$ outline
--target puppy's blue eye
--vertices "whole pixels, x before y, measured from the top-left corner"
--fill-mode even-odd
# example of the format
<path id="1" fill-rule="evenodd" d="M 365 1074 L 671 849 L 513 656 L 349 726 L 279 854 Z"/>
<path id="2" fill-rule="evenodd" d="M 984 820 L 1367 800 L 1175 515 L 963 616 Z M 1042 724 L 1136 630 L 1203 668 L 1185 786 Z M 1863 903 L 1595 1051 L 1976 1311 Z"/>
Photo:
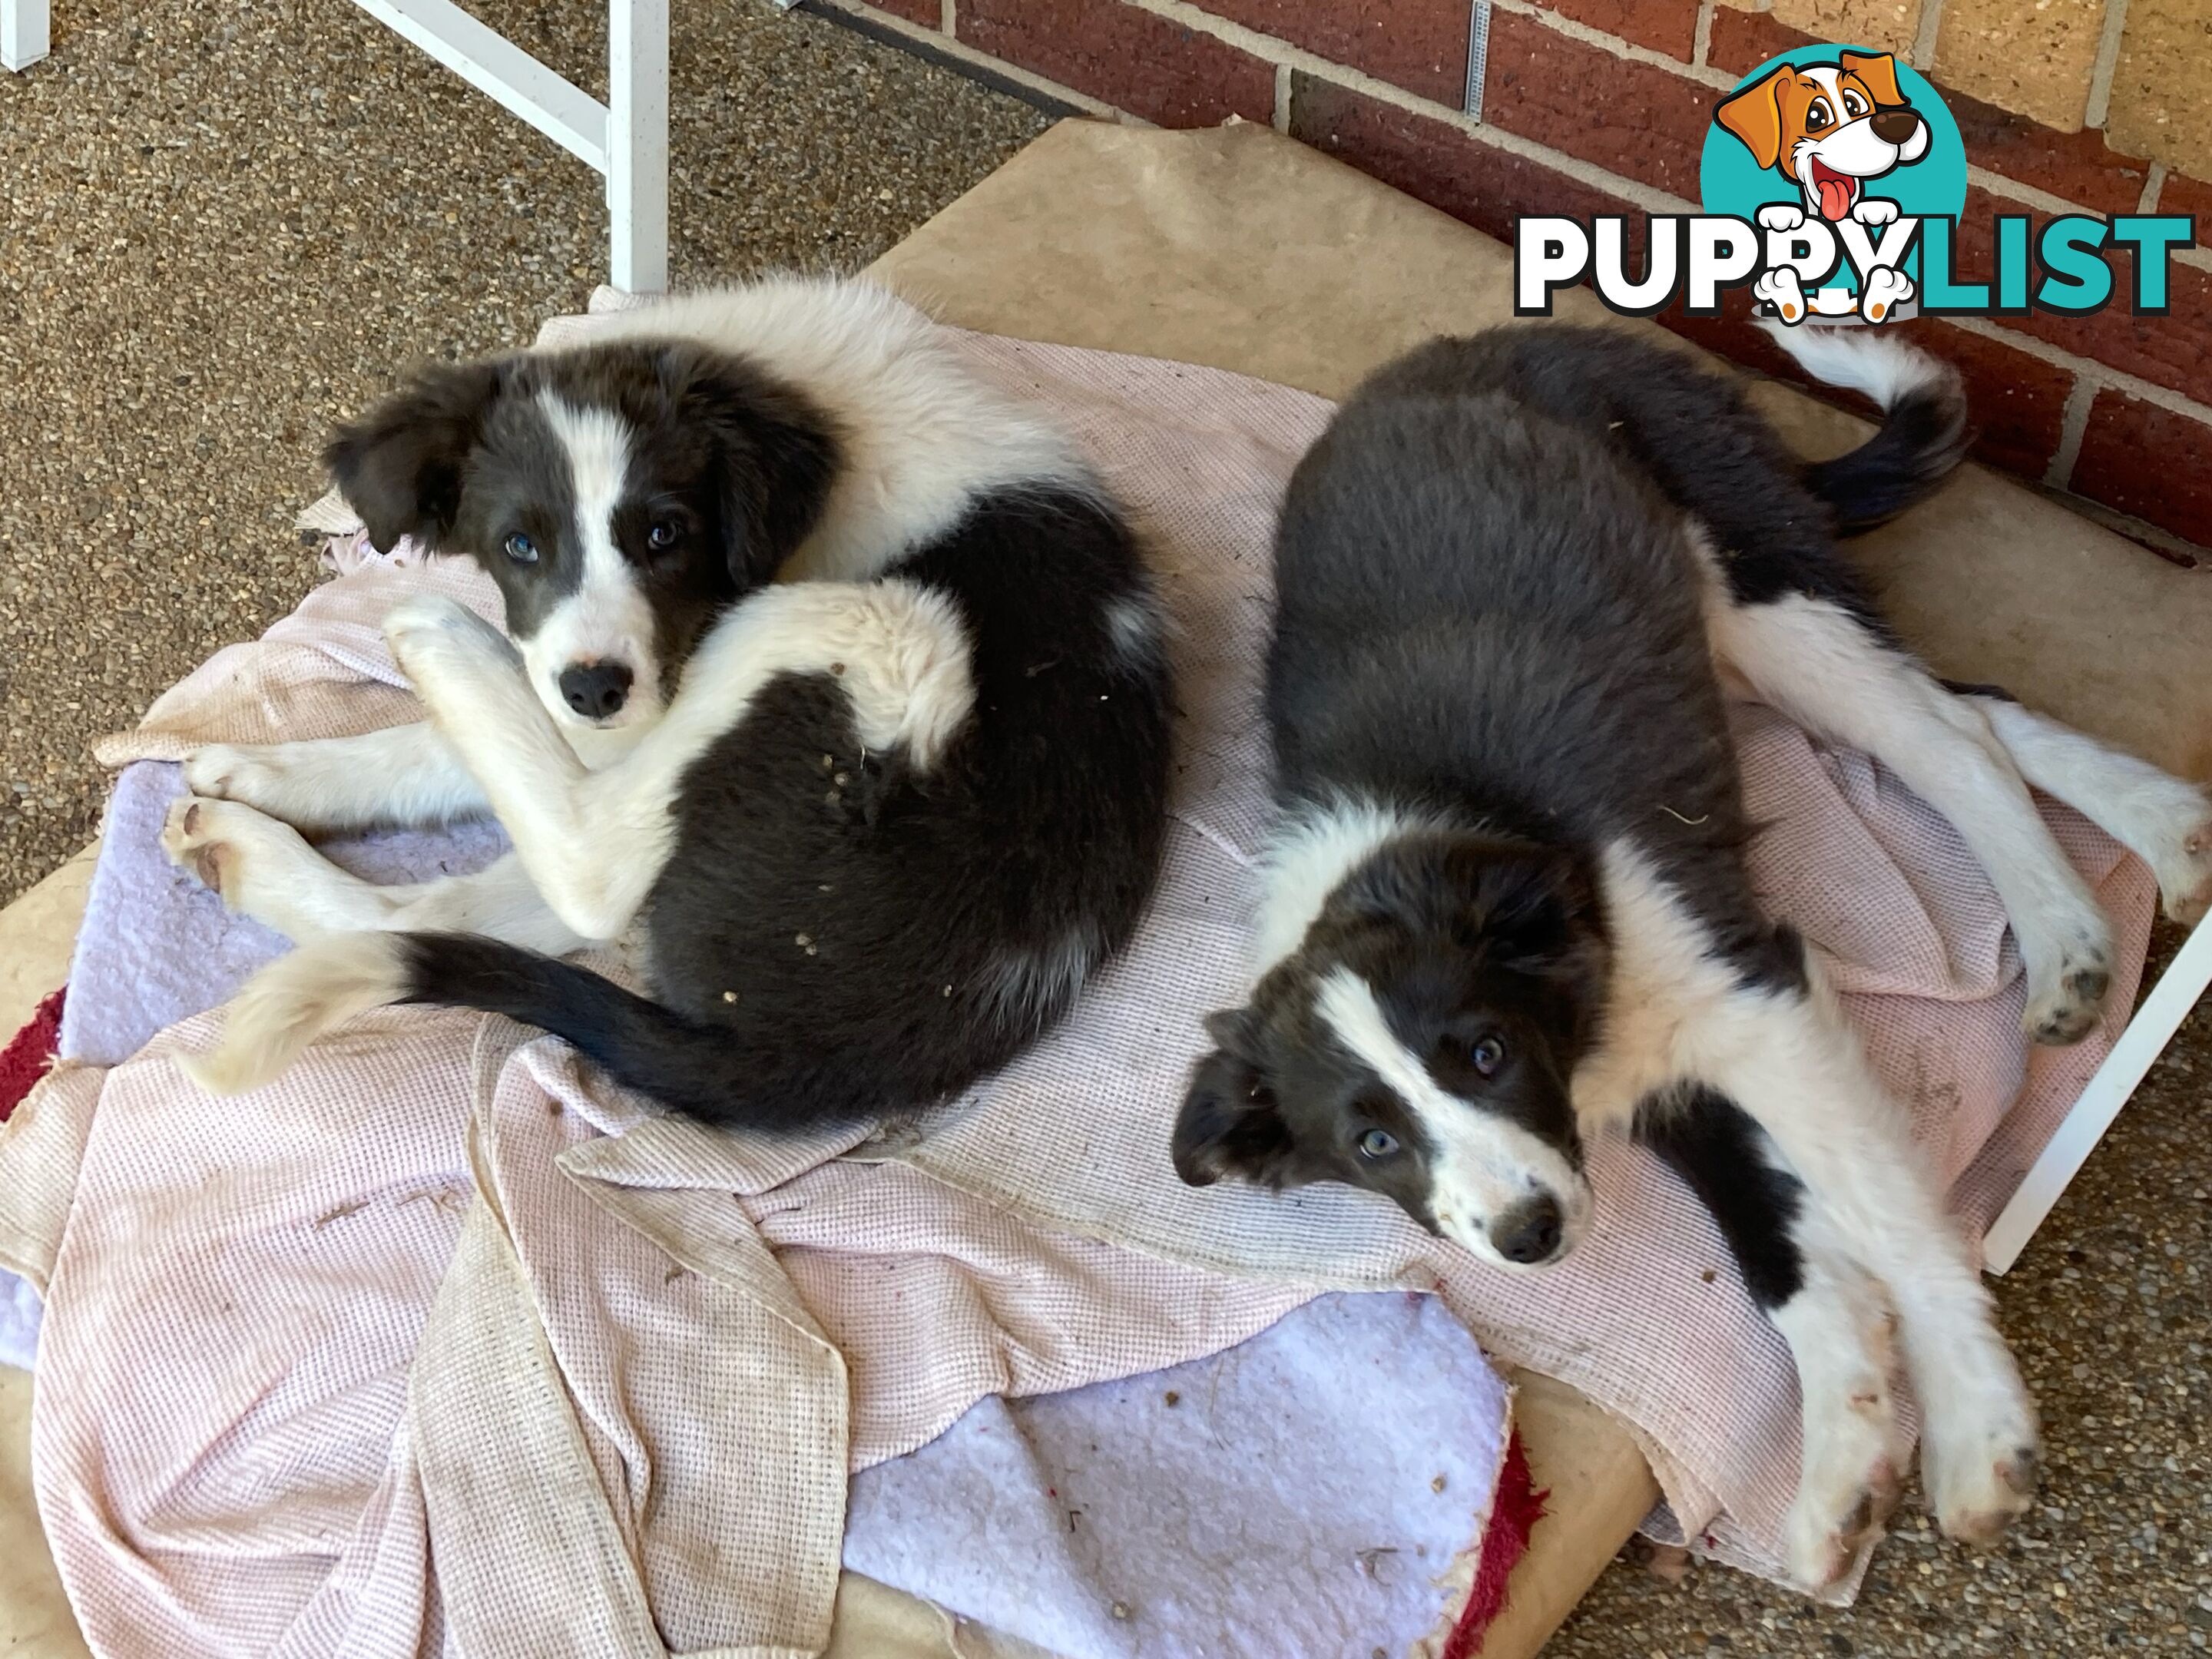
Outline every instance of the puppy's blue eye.
<path id="1" fill-rule="evenodd" d="M 673 522 L 663 520 L 654 523 L 649 528 L 647 538 L 648 547 L 653 551 L 665 551 L 674 547 L 680 538 L 679 530 Z"/>
<path id="2" fill-rule="evenodd" d="M 511 560 L 518 563 L 526 564 L 537 562 L 540 555 L 534 543 L 527 535 L 517 533 L 506 538 L 504 550 Z"/>
<path id="3" fill-rule="evenodd" d="M 1506 1054 L 1502 1042 L 1493 1036 L 1486 1036 L 1475 1042 L 1469 1052 L 1470 1061 L 1477 1071 L 1485 1077 L 1495 1075 Z"/>
<path id="4" fill-rule="evenodd" d="M 1399 1142 L 1387 1132 L 1379 1128 L 1370 1128 L 1359 1139 L 1358 1148 L 1363 1156 L 1370 1159 L 1382 1159 L 1397 1152 Z"/>

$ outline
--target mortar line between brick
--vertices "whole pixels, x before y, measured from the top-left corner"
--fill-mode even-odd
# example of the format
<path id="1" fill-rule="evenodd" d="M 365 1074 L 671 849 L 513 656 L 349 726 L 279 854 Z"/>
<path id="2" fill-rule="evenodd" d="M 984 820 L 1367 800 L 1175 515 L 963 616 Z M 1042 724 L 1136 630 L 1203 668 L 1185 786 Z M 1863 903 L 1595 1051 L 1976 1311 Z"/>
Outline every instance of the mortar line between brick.
<path id="1" fill-rule="evenodd" d="M 1694 28 L 1692 67 L 1701 70 L 1709 67 L 1709 54 L 1714 16 L 1715 0 L 1701 0 Z"/>
<path id="2" fill-rule="evenodd" d="M 1947 314 L 1939 319 L 1966 331 L 2021 351 L 2089 381 L 2097 388 L 2118 391 L 2198 422 L 2212 426 L 2212 407 L 2126 372 L 2051 344 L 2037 337 L 2006 329 L 1990 319 Z"/>
<path id="3" fill-rule="evenodd" d="M 2156 213 L 2158 202 L 2167 172 L 2164 162 L 2154 161 L 2148 169 L 2144 186 L 2137 204 L 2137 214 L 2148 215 Z"/>
<path id="4" fill-rule="evenodd" d="M 2063 215 L 2087 214 L 2090 210 L 2046 191 L 1978 166 L 1970 165 L 1967 170 L 1969 182 L 2009 200 L 2052 214 Z"/>
<path id="5" fill-rule="evenodd" d="M 1291 127 L 1294 80 L 1294 72 L 1288 64 L 1279 63 L 1274 65 L 1274 90 L 1271 124 L 1276 131 L 1287 135 Z"/>
<path id="6" fill-rule="evenodd" d="M 1613 173 L 1565 153 L 1471 118 L 1462 112 L 1425 98 L 1366 72 L 1321 58 L 1317 54 L 1205 12 L 1185 0 L 1126 0 L 1128 4 L 1221 40 L 1224 43 L 1278 65 L 1285 65 L 1413 114 L 1438 122 L 1494 149 L 1536 163 L 1653 214 L 1694 214 L 1703 210 L 1688 200 Z M 1674 60 L 1661 60 L 1678 71 L 1686 67 Z M 854 0 L 836 0 L 842 6 Z"/>
<path id="7" fill-rule="evenodd" d="M 1491 0 L 1494 9 L 1531 20 L 1566 38 L 1607 51 L 1611 55 L 1629 61 L 1665 69 L 1687 80 L 1713 88 L 1732 90 L 1740 76 L 1729 76 L 1722 71 L 1681 60 L 1572 20 L 1526 0 Z"/>
<path id="8" fill-rule="evenodd" d="M 2078 457 L 2097 389 L 2086 377 L 2077 374 L 2071 385 L 2062 413 L 2062 425 L 2058 442 L 2043 481 L 2055 488 L 2066 489 Z"/>
<path id="9" fill-rule="evenodd" d="M 1925 74 L 1933 64 L 1945 0 L 1923 0 L 1923 8 L 1914 40 L 1910 49 L 1908 60 L 1913 67 Z"/>
<path id="10" fill-rule="evenodd" d="M 943 33 L 855 0 L 805 0 L 809 5 L 854 19 L 855 30 L 875 29 L 910 43 L 918 55 L 975 70 L 979 77 L 992 77 L 1022 87 L 1103 119 L 1132 126 L 1149 127 L 1154 125 L 1104 101 L 988 53 Z"/>
<path id="11" fill-rule="evenodd" d="M 957 0 L 941 0 L 940 30 L 947 40 L 957 39 Z"/>
<path id="12" fill-rule="evenodd" d="M 2116 70 L 2129 0 L 2108 0 L 2084 113 L 2084 125 L 2102 130 L 2107 119 L 2112 84 Z"/>

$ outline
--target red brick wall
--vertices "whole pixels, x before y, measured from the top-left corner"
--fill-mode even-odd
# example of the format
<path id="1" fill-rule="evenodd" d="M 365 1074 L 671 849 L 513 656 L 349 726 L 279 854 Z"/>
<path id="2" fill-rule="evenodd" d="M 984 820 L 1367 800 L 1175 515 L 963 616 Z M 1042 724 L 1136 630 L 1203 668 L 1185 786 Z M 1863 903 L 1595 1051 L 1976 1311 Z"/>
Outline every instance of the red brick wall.
<path id="1" fill-rule="evenodd" d="M 1170 126 L 1212 125 L 1234 114 L 1273 125 L 1504 240 L 1521 214 L 1697 211 L 1698 159 L 1712 103 L 1744 72 L 1809 39 L 1762 13 L 1708 0 L 1493 0 L 1480 122 L 1464 115 L 1471 0 L 873 0 L 873 8 L 939 31 L 948 18 L 957 43 L 1139 118 Z M 1969 382 L 1983 459 L 2141 522 L 2126 526 L 2172 557 L 2212 545 L 2212 257 L 2197 249 L 2174 264 L 2169 314 L 2135 318 L 2120 303 L 2096 317 L 1911 321 L 1905 331 L 1957 363 Z M 1986 274 L 1986 227 L 1995 211 L 2194 212 L 2212 240 L 2212 185 L 2113 149 L 2095 129 L 2063 134 L 1942 86 L 1976 170 L 1961 235 L 1960 275 Z M 1724 318 L 1659 319 L 1727 356 L 1796 379 L 1789 362 L 1747 321 L 1749 297 L 1739 289 Z"/>

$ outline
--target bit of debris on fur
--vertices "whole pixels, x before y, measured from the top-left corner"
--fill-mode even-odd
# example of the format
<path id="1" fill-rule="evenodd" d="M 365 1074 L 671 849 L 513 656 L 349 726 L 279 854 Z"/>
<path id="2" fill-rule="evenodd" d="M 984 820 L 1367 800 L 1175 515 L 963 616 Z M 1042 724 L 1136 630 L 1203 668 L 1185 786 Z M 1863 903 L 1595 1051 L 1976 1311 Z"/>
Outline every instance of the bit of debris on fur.
<path id="1" fill-rule="evenodd" d="M 1661 810 L 1684 824 L 1692 826 L 1701 825 L 1709 821 L 1710 814 L 1703 815 L 1694 819 L 1686 817 L 1662 803 L 1660 806 Z"/>
<path id="2" fill-rule="evenodd" d="M 1131 1610 L 1126 1603 L 1117 1601 L 1112 1604 L 1109 1610 L 1112 1617 L 1116 1620 L 1127 1621 L 1132 1616 Z"/>
<path id="3" fill-rule="evenodd" d="M 795 935 L 794 943 L 803 947 L 812 943 L 811 936 L 803 932 Z"/>
<path id="4" fill-rule="evenodd" d="M 950 982 L 944 986 L 941 994 L 943 997 L 949 998 L 952 995 L 953 987 Z"/>
<path id="5" fill-rule="evenodd" d="M 722 1000 L 726 1003 L 736 1003 L 738 1000 L 738 993 L 734 990 L 725 990 L 722 994 Z"/>
<path id="6" fill-rule="evenodd" d="M 820 884 L 817 890 L 824 894 L 833 892 L 833 885 L 830 884 Z"/>
<path id="7" fill-rule="evenodd" d="M 847 665 L 842 661 L 831 663 L 830 671 L 834 675 L 842 676 L 845 673 Z"/>
<path id="8" fill-rule="evenodd" d="M 833 775 L 832 782 L 841 788 L 849 783 L 851 780 L 849 772 L 839 771 Z"/>
<path id="9" fill-rule="evenodd" d="M 1167 1390 L 1164 1397 L 1164 1404 L 1170 1408 L 1179 1406 L 1181 1396 L 1177 1390 Z"/>
<path id="10" fill-rule="evenodd" d="M 835 767 L 836 763 L 835 757 L 831 755 L 824 753 L 821 757 L 821 768 L 825 771 L 831 771 Z"/>
<path id="11" fill-rule="evenodd" d="M 1432 1492 L 1441 1493 L 1445 1491 L 1447 1484 L 1446 1475 L 1440 1474 L 1432 1480 L 1431 1484 Z"/>

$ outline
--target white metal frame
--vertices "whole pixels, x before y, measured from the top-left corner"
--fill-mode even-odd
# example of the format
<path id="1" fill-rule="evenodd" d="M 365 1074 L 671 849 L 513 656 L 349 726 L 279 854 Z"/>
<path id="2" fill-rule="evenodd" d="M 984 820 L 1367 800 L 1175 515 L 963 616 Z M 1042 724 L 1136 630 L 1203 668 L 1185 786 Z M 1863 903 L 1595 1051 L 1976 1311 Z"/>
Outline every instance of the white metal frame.
<path id="1" fill-rule="evenodd" d="M 668 0 L 609 0 L 609 101 L 603 105 L 449 0 L 355 0 L 360 7 L 605 176 L 611 226 L 610 281 L 616 289 L 635 293 L 660 292 L 667 286 Z M 0 0 L 0 65 L 21 70 L 47 53 L 49 0 Z"/>
<path id="2" fill-rule="evenodd" d="M 46 56 L 50 46 L 49 0 L 0 0 L 0 65 L 12 71 L 21 71 Z"/>
<path id="3" fill-rule="evenodd" d="M 2197 925 L 2085 1087 L 2034 1165 L 1984 1236 L 1984 1259 L 1987 1271 L 2002 1275 L 2013 1265 L 2184 1020 L 2212 982 L 2212 920 Z"/>

